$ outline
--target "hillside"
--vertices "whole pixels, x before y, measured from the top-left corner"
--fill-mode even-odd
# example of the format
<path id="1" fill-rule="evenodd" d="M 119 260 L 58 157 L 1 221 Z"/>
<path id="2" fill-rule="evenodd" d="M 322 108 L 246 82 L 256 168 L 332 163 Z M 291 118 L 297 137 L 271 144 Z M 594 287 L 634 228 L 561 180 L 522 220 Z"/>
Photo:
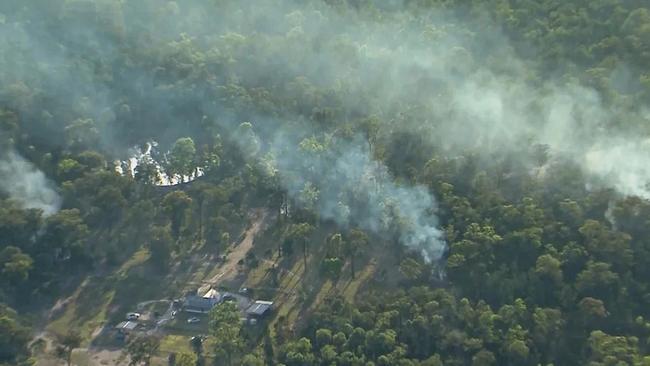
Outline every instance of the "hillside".
<path id="1" fill-rule="evenodd" d="M 380 0 L 237 1 L 231 0 L 1 0 L 0 6 L 0 365 L 307 365 L 422 365 L 650 365 L 650 68 L 650 5 L 641 0 Z"/>

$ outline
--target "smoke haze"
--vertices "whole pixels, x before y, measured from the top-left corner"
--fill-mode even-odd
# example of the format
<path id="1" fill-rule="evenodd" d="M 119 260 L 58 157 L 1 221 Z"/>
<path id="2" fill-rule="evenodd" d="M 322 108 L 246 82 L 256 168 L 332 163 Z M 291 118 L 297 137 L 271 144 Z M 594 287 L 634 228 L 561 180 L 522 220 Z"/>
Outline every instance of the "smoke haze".
<path id="1" fill-rule="evenodd" d="M 8 17 L 0 27 L 0 80 L 13 87 L 13 108 L 21 109 L 33 99 L 47 98 L 61 105 L 75 105 L 75 115 L 59 115 L 56 110 L 40 111 L 34 119 L 51 141 L 70 139 L 70 135 L 87 144 L 100 143 L 118 156 L 130 146 L 153 138 L 166 145 L 180 136 L 193 135 L 204 122 L 228 130 L 238 129 L 242 120 L 251 122 L 244 132 L 230 136 L 251 160 L 266 164 L 292 197 L 343 226 L 356 225 L 378 232 L 395 232 L 401 242 L 433 261 L 441 257 L 445 246 L 438 224 L 435 198 L 423 187 L 397 180 L 369 145 L 399 132 L 415 133 L 434 149 L 453 156 L 470 149 L 486 156 L 495 151 L 514 154 L 530 144 L 548 144 L 553 155 L 576 161 L 588 177 L 618 189 L 621 193 L 650 198 L 650 170 L 645 163 L 650 149 L 643 131 L 620 132 L 616 121 L 647 121 L 647 116 L 634 109 L 619 110 L 607 105 L 596 91 L 564 78 L 543 78 L 530 72 L 529 62 L 519 58 L 507 39 L 489 19 L 474 15 L 459 18 L 451 11 L 413 13 L 402 9 L 405 5 L 398 1 L 377 3 L 391 12 L 362 13 L 316 1 L 257 1 L 252 4 L 236 1 L 139 1 L 91 3 L 79 0 L 62 2 L 45 20 L 56 32 L 25 28 Z M 4 188 L 32 207 L 55 207 L 58 201 L 46 187 L 46 179 L 15 154 L 3 163 L 3 174 L 18 182 L 33 182 L 25 188 Z M 337 126 L 327 126 L 330 120 L 353 122 L 366 118 L 377 119 L 379 128 L 368 127 L 362 135 L 348 135 Z M 94 128 L 65 129 L 76 119 L 90 119 Z M 91 60 L 102 60 L 108 67 L 98 70 Z M 136 120 L 140 129 L 130 129 Z M 26 57 L 34 62 L 21 64 Z"/>

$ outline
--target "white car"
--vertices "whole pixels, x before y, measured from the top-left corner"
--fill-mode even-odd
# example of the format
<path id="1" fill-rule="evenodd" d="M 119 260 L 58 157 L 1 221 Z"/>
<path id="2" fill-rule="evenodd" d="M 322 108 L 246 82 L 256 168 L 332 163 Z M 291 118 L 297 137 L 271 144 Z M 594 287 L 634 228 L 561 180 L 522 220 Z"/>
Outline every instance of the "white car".
<path id="1" fill-rule="evenodd" d="M 131 321 L 138 320 L 140 318 L 141 314 L 137 313 L 128 313 L 126 317 L 128 321 L 129 320 Z"/>
<path id="2" fill-rule="evenodd" d="M 187 322 L 191 324 L 195 323 L 199 323 L 201 319 L 194 317 L 187 319 Z"/>

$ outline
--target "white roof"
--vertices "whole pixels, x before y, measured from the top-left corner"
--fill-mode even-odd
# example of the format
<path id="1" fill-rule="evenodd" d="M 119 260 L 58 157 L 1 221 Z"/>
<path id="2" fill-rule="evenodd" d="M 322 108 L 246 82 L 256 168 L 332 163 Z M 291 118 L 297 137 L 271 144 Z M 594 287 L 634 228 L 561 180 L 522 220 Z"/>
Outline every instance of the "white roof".
<path id="1" fill-rule="evenodd" d="M 210 289 L 201 297 L 206 298 L 219 298 L 220 294 L 217 290 L 213 289 Z"/>

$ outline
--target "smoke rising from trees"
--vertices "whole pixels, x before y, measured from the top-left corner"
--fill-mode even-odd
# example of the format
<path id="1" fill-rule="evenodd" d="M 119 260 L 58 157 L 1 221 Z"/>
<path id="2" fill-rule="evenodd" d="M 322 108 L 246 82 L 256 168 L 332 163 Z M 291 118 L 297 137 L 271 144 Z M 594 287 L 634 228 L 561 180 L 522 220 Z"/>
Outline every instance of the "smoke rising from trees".
<path id="1" fill-rule="evenodd" d="M 546 78 L 531 72 L 531 63 L 520 58 L 496 25 L 479 15 L 428 11 L 415 16 L 398 2 L 380 3 L 391 8 L 389 13 L 357 12 L 318 2 L 260 1 L 253 4 L 226 1 L 140 2 L 101 2 L 69 1 L 53 3 L 57 10 L 46 16 L 43 28 L 4 21 L 0 45 L 3 55 L 0 80 L 10 86 L 12 107 L 32 111 L 35 100 L 48 99 L 54 108 L 32 116 L 32 124 L 50 138 L 72 146 L 100 144 L 119 155 L 127 147 L 153 138 L 168 145 L 178 137 L 200 135 L 208 129 L 236 129 L 242 121 L 249 121 L 260 148 L 250 155 L 263 162 L 270 158 L 286 191 L 342 225 L 355 224 L 378 230 L 397 230 L 401 241 L 435 260 L 444 248 L 437 224 L 435 198 L 423 188 L 395 177 L 381 161 L 382 152 L 365 146 L 376 141 L 386 142 L 402 131 L 420 136 L 430 149 L 454 156 L 470 148 L 483 156 L 484 163 L 494 150 L 518 157 L 521 146 L 548 145 L 551 157 L 574 160 L 591 180 L 614 187 L 622 193 L 649 197 L 650 172 L 643 163 L 648 154 L 648 144 L 634 131 L 619 132 L 617 120 L 641 121 L 648 118 L 635 108 L 619 109 L 609 106 L 597 92 L 573 80 Z M 243 152 L 251 148 L 251 142 L 231 133 Z M 55 109 L 62 105 L 74 105 L 74 115 L 60 114 Z M 345 132 L 359 125 L 363 132 Z M 434 243 L 430 249 L 422 249 L 422 243 Z M 366 198 L 351 197 L 350 191 Z"/>
<path id="2" fill-rule="evenodd" d="M 42 210 L 44 215 L 48 216 L 56 212 L 60 208 L 61 202 L 61 198 L 55 190 L 53 185 L 38 168 L 13 151 L 9 151 L 5 156 L 0 157 L 0 181 L 2 181 L 0 188 L 4 193 L 8 194 L 10 198 L 16 201 L 25 208 Z"/>

